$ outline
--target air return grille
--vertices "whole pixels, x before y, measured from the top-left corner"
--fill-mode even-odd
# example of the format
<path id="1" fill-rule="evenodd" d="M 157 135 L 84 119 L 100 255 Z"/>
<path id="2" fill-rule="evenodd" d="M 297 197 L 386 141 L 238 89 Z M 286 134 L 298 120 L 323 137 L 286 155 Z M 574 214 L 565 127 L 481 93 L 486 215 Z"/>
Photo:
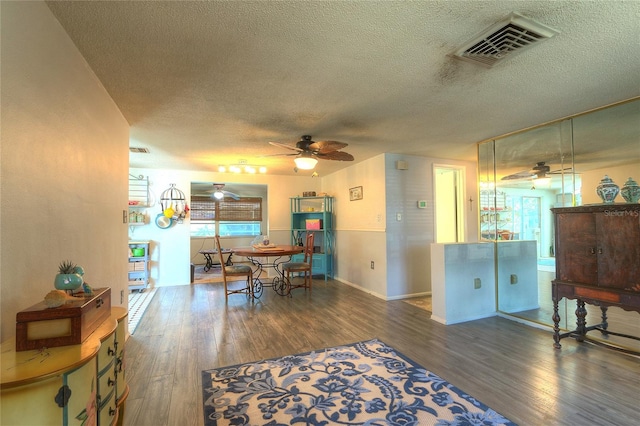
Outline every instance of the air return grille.
<path id="1" fill-rule="evenodd" d="M 130 147 L 130 152 L 135 153 L 149 153 L 149 151 L 147 148 L 139 147 Z"/>
<path id="2" fill-rule="evenodd" d="M 477 36 L 455 52 L 453 57 L 487 67 L 491 67 L 500 61 L 524 50 L 559 33 L 558 31 L 514 12 L 505 20 L 491 27 Z"/>

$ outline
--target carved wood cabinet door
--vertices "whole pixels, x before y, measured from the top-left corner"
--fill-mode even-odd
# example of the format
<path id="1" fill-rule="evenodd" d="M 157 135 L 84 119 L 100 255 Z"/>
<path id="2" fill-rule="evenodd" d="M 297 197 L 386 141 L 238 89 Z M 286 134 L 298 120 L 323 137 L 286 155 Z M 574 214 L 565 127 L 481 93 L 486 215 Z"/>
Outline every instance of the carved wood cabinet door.
<path id="1" fill-rule="evenodd" d="M 609 288 L 627 289 L 635 284 L 640 284 L 640 206 L 615 205 L 576 208 L 554 209 L 556 214 L 556 249 L 557 279 L 569 283 L 577 283 Z"/>

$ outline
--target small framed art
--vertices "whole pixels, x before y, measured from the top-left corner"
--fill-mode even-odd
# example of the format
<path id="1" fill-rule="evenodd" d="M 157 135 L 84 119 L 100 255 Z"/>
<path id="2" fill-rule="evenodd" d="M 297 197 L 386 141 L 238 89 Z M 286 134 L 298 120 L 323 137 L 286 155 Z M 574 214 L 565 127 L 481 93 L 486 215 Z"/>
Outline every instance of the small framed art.
<path id="1" fill-rule="evenodd" d="M 349 189 L 349 193 L 350 201 L 361 200 L 363 197 L 363 188 L 362 186 L 358 186 Z"/>

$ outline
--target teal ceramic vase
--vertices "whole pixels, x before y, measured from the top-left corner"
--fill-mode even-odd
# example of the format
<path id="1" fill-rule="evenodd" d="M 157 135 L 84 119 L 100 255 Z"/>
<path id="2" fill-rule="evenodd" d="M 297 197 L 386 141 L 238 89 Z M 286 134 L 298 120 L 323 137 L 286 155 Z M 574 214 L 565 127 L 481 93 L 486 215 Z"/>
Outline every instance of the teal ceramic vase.
<path id="1" fill-rule="evenodd" d="M 59 290 L 75 290 L 82 286 L 83 282 L 83 278 L 78 274 L 56 274 L 54 282 L 54 287 Z"/>
<path id="2" fill-rule="evenodd" d="M 620 193 L 621 195 L 627 203 L 638 203 L 640 199 L 640 187 L 636 181 L 629 177 L 621 189 Z"/>
<path id="3" fill-rule="evenodd" d="M 597 195 L 600 197 L 605 204 L 610 204 L 614 203 L 614 201 L 620 190 L 618 185 L 614 183 L 612 179 L 605 175 L 597 187 L 596 190 Z"/>

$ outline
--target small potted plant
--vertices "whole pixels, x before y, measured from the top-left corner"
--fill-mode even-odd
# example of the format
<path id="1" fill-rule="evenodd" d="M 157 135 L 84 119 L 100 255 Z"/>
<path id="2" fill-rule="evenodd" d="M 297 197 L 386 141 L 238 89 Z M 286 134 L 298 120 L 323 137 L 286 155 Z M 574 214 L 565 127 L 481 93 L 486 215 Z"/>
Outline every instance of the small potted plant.
<path id="1" fill-rule="evenodd" d="M 82 268 L 69 261 L 63 261 L 59 266 L 59 270 L 54 281 L 54 287 L 59 290 L 64 290 L 70 292 L 72 292 L 82 286 L 84 281 L 80 272 L 82 272 Z"/>

